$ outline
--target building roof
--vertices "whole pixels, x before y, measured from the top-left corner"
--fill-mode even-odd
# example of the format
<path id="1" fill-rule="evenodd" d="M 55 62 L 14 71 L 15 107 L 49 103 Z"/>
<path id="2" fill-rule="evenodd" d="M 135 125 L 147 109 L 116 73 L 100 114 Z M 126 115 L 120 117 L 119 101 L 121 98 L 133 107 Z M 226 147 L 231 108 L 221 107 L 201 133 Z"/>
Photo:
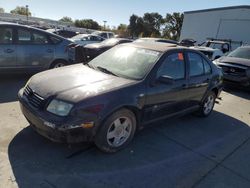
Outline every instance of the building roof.
<path id="1" fill-rule="evenodd" d="M 250 9 L 250 6 L 248 5 L 239 5 L 241 6 L 237 6 L 221 7 L 217 8 L 205 9 L 201 10 L 189 11 L 184 12 L 184 14 L 187 14 L 200 13 L 214 11 L 228 10 L 237 9 Z"/>

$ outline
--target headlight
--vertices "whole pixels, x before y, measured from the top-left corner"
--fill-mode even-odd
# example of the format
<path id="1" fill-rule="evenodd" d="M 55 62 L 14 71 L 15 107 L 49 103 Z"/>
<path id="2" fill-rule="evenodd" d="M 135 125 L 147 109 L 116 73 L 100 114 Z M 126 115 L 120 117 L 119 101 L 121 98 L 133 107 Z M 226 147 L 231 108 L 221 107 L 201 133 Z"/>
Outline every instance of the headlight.
<path id="1" fill-rule="evenodd" d="M 51 101 L 47 108 L 47 112 L 48 111 L 52 113 L 60 116 L 64 116 L 68 115 L 73 106 L 73 105 L 66 102 L 61 101 L 56 99 L 55 99 Z"/>

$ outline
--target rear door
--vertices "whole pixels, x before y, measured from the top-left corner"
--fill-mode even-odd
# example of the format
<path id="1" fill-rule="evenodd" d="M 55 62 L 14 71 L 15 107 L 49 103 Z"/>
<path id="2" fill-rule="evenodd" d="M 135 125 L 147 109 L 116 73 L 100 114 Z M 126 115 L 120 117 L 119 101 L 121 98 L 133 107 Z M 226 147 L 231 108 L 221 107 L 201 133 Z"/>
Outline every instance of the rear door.
<path id="1" fill-rule="evenodd" d="M 9 26 L 0 26 L 0 68 L 12 68 L 12 69 L 16 67 L 16 46 L 14 43 L 14 35 L 13 28 Z"/>
<path id="2" fill-rule="evenodd" d="M 186 69 L 186 64 L 184 60 L 183 51 L 176 51 L 170 53 L 165 56 L 160 66 L 156 72 L 155 81 L 153 85 L 149 84 L 147 91 L 146 102 L 146 107 L 144 117 L 146 121 L 163 118 L 167 116 L 181 111 L 187 109 L 188 97 L 186 89 L 187 84 Z M 168 83 L 160 82 L 159 79 L 162 76 L 166 76 L 170 77 L 175 81 L 172 83 Z"/>
<path id="3" fill-rule="evenodd" d="M 18 28 L 17 31 L 17 66 L 25 71 L 37 71 L 42 70 L 47 68 L 54 58 L 55 48 L 54 44 L 49 40 L 48 35 L 38 31 L 30 29 L 22 28 Z"/>
<path id="4" fill-rule="evenodd" d="M 186 58 L 188 62 L 188 73 L 189 77 L 188 80 L 188 91 L 190 99 L 189 100 L 189 106 L 199 105 L 199 104 L 208 88 L 210 81 L 212 78 L 212 69 L 210 65 L 206 59 L 198 53 L 197 53 L 193 51 L 187 51 L 186 54 Z"/>

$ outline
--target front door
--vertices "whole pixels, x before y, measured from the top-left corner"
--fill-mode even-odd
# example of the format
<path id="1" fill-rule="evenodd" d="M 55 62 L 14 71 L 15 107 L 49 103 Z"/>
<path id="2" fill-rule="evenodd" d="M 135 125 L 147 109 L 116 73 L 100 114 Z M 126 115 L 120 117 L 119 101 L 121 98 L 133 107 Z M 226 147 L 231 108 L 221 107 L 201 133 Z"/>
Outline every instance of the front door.
<path id="1" fill-rule="evenodd" d="M 146 121 L 159 119 L 183 110 L 187 107 L 188 99 L 188 94 L 186 88 L 187 84 L 186 73 L 186 65 L 184 60 L 184 56 L 182 51 L 177 51 L 169 54 L 165 57 L 161 64 L 156 72 L 155 81 L 153 85 L 148 86 L 146 101 L 146 105 L 145 109 L 144 118 Z M 167 77 L 174 82 L 168 82 L 160 81 L 162 77 Z"/>
<path id="2" fill-rule="evenodd" d="M 10 69 L 8 68 L 14 69 L 16 65 L 16 46 L 13 42 L 13 30 L 11 27 L 5 26 L 1 26 L 0 29 L 0 68 L 5 69 L 5 68 Z"/>

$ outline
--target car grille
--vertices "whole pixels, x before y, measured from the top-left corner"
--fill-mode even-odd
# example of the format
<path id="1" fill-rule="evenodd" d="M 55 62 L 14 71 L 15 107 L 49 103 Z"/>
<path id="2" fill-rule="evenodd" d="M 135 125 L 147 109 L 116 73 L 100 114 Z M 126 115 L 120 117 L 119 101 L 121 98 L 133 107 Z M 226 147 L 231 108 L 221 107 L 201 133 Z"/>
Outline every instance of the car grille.
<path id="1" fill-rule="evenodd" d="M 220 66 L 222 69 L 224 74 L 226 74 L 230 75 L 243 77 L 246 76 L 246 69 L 237 67 L 230 66 L 220 65 Z"/>
<path id="2" fill-rule="evenodd" d="M 26 88 L 24 90 L 24 95 L 27 99 L 27 100 L 31 106 L 35 107 L 36 108 L 41 108 L 43 106 L 44 102 L 44 98 L 43 98 L 37 94 L 28 86 L 26 86 Z"/>

